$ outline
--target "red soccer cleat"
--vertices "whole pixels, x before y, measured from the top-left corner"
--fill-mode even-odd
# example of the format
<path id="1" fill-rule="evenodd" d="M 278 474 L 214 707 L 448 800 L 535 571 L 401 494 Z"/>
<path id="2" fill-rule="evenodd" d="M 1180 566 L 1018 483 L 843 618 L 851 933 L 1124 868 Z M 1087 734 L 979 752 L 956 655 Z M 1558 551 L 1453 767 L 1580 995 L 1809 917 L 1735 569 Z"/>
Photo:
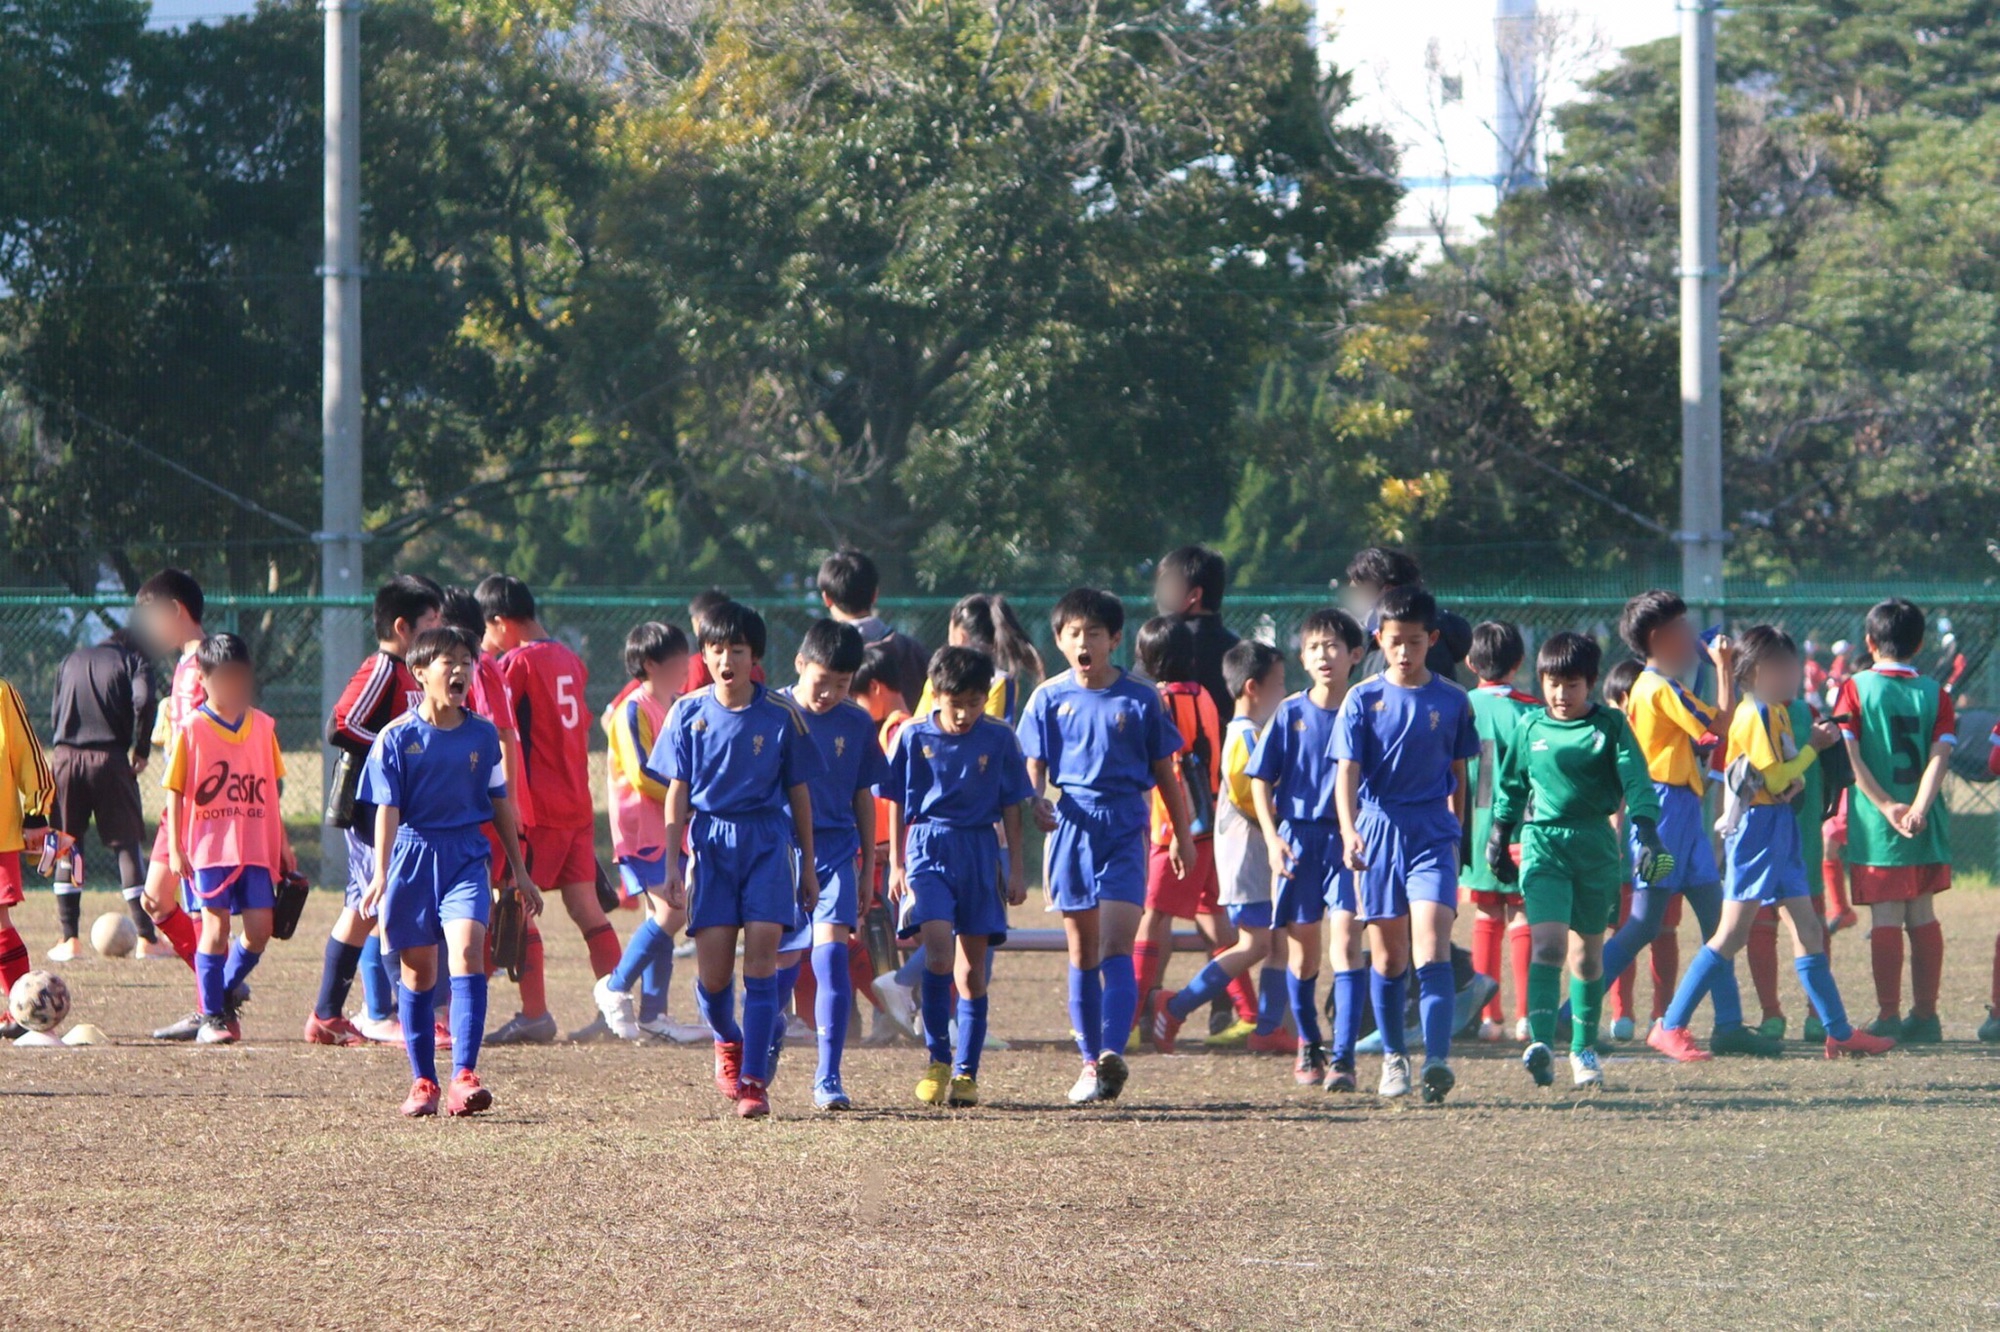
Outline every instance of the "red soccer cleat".
<path id="1" fill-rule="evenodd" d="M 470 1070 L 460 1069 L 453 1077 L 449 1087 L 446 1105 L 447 1114 L 456 1117 L 480 1113 L 490 1109 L 493 1100 L 492 1093 L 482 1085 L 476 1074 Z"/>
<path id="2" fill-rule="evenodd" d="M 1854 1027 L 1848 1039 L 1839 1041 L 1830 1036 L 1826 1038 L 1824 1050 L 1826 1059 L 1833 1060 L 1845 1055 L 1856 1057 L 1884 1054 L 1898 1045 L 1895 1039 L 1872 1034 L 1864 1028 Z"/>
<path id="3" fill-rule="evenodd" d="M 322 1020 L 317 1014 L 309 1014 L 304 1027 L 303 1041 L 310 1044 L 344 1047 L 356 1047 L 366 1043 L 365 1038 L 345 1016 Z"/>
<path id="4" fill-rule="evenodd" d="M 413 1084 L 411 1091 L 401 1107 L 401 1113 L 408 1118 L 435 1116 L 439 1112 L 440 1090 L 437 1084 L 426 1078 L 419 1078 Z"/>
<path id="5" fill-rule="evenodd" d="M 741 1042 L 719 1042 L 715 1043 L 715 1066 L 714 1075 L 717 1088 L 725 1097 L 733 1101 L 738 1099 L 741 1094 L 741 1068 L 743 1049 Z"/>
<path id="6" fill-rule="evenodd" d="M 1295 1055 L 1298 1047 L 1296 1039 L 1281 1029 L 1268 1033 L 1253 1033 L 1246 1038 L 1245 1047 L 1250 1053 Z"/>
<path id="7" fill-rule="evenodd" d="M 445 1052 L 451 1049 L 453 1043 L 449 1028 L 443 1021 L 435 1021 L 434 1030 L 435 1049 L 440 1052 Z"/>
<path id="8" fill-rule="evenodd" d="M 770 1114 L 770 1105 L 766 1088 L 752 1080 L 740 1080 L 739 1093 L 736 1099 L 736 1114 L 743 1119 L 756 1119 L 766 1117 Z"/>
<path id="9" fill-rule="evenodd" d="M 1183 1025 L 1183 1019 L 1174 1016 L 1169 1010 L 1168 1005 L 1177 992 L 1160 989 L 1154 992 L 1151 1003 L 1150 1035 L 1158 1053 L 1169 1056 L 1175 1052 L 1177 1034 Z"/>
<path id="10" fill-rule="evenodd" d="M 1671 1028 L 1662 1023 L 1655 1023 L 1647 1037 L 1647 1044 L 1652 1048 L 1679 1062 L 1698 1062 L 1711 1060 L 1713 1055 L 1699 1047 L 1687 1028 Z"/>
<path id="11" fill-rule="evenodd" d="M 1854 927 L 1858 920 L 1857 913 L 1850 907 L 1828 915 L 1824 918 L 1824 926 L 1829 936 Z"/>

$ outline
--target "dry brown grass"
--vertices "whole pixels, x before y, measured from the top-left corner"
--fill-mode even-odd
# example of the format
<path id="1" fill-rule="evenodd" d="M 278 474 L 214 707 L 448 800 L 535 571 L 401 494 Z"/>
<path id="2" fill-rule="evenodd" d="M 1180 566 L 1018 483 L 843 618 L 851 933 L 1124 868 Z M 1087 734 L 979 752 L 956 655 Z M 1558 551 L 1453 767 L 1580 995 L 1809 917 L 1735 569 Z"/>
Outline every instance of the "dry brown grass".
<path id="1" fill-rule="evenodd" d="M 1506 1048 L 1463 1051 L 1459 1092 L 1440 1110 L 1295 1090 L 1282 1060 L 1226 1055 L 1136 1056 L 1131 1086 L 1117 1107 L 1076 1111 L 1060 1103 L 1071 1077 L 1055 956 L 1003 958 L 994 999 L 995 1029 L 1020 1044 L 987 1060 L 979 1111 L 923 1112 L 908 1095 L 923 1059 L 911 1048 L 851 1053 L 848 1086 L 867 1110 L 833 1121 L 809 1111 L 809 1051 L 789 1052 L 772 1122 L 739 1124 L 710 1087 L 705 1050 L 593 1046 L 493 1051 L 485 1064 L 497 1111 L 479 1122 L 403 1122 L 394 1111 L 408 1080 L 400 1051 L 308 1049 L 296 1037 L 316 980 L 326 901 L 260 971 L 243 1047 L 199 1050 L 152 1045 L 137 1034 L 180 1013 L 190 985 L 180 964 L 89 961 L 67 967 L 80 1019 L 99 1023 L 120 1043 L 91 1051 L 0 1051 L 9 1174 L 0 1201 L 9 1243 L 0 1312 L 5 1328 L 543 1327 L 844 1326 L 1096 1327 L 1995 1326 L 2000 1312 L 1993 1257 L 2000 1157 L 1994 1134 L 2000 1060 L 1970 1039 L 1982 1012 L 2000 896 L 1962 891 L 1946 897 L 1948 1046 L 1856 1066 L 1809 1057 L 1679 1068 L 1651 1057 L 1612 1059 L 1601 1096 L 1536 1092 Z M 590 1016 L 581 941 L 560 921 L 550 928 L 551 996 L 568 1024 Z M 1869 1010 L 1865 949 L 1843 940 L 1839 976 L 1856 1011 Z M 17 914 L 38 953 L 51 942 L 45 896 Z M 682 966 L 675 1012 L 691 1016 Z M 495 986 L 496 1022 L 513 994 Z M 1795 1022 L 1804 1002 L 1785 978 Z"/>

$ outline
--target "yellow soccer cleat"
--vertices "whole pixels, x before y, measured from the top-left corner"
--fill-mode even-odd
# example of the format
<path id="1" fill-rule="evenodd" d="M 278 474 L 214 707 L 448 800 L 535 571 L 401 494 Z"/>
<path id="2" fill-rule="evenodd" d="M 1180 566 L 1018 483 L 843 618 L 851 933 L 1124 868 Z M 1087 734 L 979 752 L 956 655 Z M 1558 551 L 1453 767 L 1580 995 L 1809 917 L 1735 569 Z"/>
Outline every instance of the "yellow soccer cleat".
<path id="1" fill-rule="evenodd" d="M 1238 1019 L 1222 1031 L 1213 1033 L 1206 1037 L 1204 1044 L 1209 1047 L 1222 1048 L 1242 1048 L 1247 1042 L 1249 1036 L 1255 1032 L 1256 1024 Z"/>
<path id="2" fill-rule="evenodd" d="M 969 1107 L 976 1106 L 980 1100 L 976 1080 L 968 1074 L 956 1074 L 950 1080 L 947 1104 L 952 1107 Z"/>
<path id="3" fill-rule="evenodd" d="M 929 1064 L 926 1073 L 916 1086 L 915 1095 L 919 1102 L 930 1105 L 942 1105 L 946 1103 L 952 1081 L 951 1071 L 949 1065 L 939 1062 Z"/>

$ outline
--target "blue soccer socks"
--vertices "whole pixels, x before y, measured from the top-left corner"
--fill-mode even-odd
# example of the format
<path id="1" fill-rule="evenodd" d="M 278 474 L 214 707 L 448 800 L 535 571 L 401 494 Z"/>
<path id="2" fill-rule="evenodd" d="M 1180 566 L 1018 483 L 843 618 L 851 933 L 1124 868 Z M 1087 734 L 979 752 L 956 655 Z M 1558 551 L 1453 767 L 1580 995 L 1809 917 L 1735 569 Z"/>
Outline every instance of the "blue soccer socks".
<path id="1" fill-rule="evenodd" d="M 986 1038 L 988 1025 L 988 997 L 982 996 L 975 999 L 961 998 L 957 1005 L 958 1034 L 953 1064 L 955 1073 L 974 1078 L 978 1076 L 981 1055 Z"/>
<path id="2" fill-rule="evenodd" d="M 744 976 L 743 981 L 744 996 L 741 1035 L 743 1046 L 741 1078 L 766 1087 L 770 1082 L 775 1034 L 781 1030 L 778 978 L 774 975 L 762 977 Z"/>
<path id="3" fill-rule="evenodd" d="M 704 988 L 697 979 L 695 993 L 698 1011 L 702 1019 L 709 1027 L 716 1042 L 728 1044 L 741 1044 L 744 1040 L 744 1034 L 735 1017 L 735 998 L 733 986 L 726 986 L 720 991 L 712 993 Z"/>
<path id="4" fill-rule="evenodd" d="M 404 1041 L 413 1077 L 437 1084 L 435 1013 L 431 989 L 416 991 L 398 983 L 398 1010 L 404 1034 Z"/>
<path id="5" fill-rule="evenodd" d="M 1720 980 L 1727 978 L 1730 997 L 1734 1002 L 1735 1014 L 1734 1025 L 1741 1025 L 1740 997 L 1736 991 L 1733 962 L 1705 944 L 1690 962 L 1662 1018 L 1663 1026 L 1674 1029 L 1686 1029 L 1703 997 L 1715 991 L 1716 1024 L 1719 1029 L 1732 1024 L 1724 1023 L 1724 1000 L 1720 992 Z"/>
<path id="6" fill-rule="evenodd" d="M 952 1013 L 952 977 L 948 974 L 936 973 L 926 970 L 921 977 L 920 992 L 925 1044 L 932 1063 L 947 1064 L 951 1061 L 950 1024 Z"/>
<path id="7" fill-rule="evenodd" d="M 476 1071 L 488 1011 L 489 979 L 484 973 L 449 977 L 449 988 L 452 997 L 450 1023 L 453 1046 L 452 1052 L 455 1071 Z"/>
<path id="8" fill-rule="evenodd" d="M 1847 1041 L 1852 1035 L 1853 1029 L 1832 974 L 1827 953 L 1794 958 L 1795 971 L 1828 1036 L 1837 1041 Z"/>
<path id="9" fill-rule="evenodd" d="M 609 989 L 615 993 L 629 993 L 651 964 L 657 951 L 663 948 L 671 957 L 672 937 L 649 915 L 635 930 L 626 945 L 619 962 L 609 975 Z"/>
<path id="10" fill-rule="evenodd" d="M 1317 1008 L 1317 975 L 1310 977 L 1299 977 L 1288 972 L 1286 981 L 1289 1003 L 1294 1023 L 1302 1044 L 1315 1045 L 1322 1044 L 1324 1038 Z"/>
<path id="11" fill-rule="evenodd" d="M 1135 964 L 1131 953 L 1104 957 L 1100 969 L 1102 988 L 1102 1034 L 1099 1050 L 1123 1055 L 1128 1046 L 1139 1002 Z"/>
<path id="12" fill-rule="evenodd" d="M 1419 1011 L 1426 1061 L 1443 1061 L 1449 1058 L 1456 1000 L 1453 969 L 1450 961 L 1436 961 L 1421 965 L 1416 969 L 1419 997 Z"/>
<path id="13" fill-rule="evenodd" d="M 1167 1009 L 1176 1019 L 1184 1021 L 1196 1010 L 1210 1003 L 1216 996 L 1225 992 L 1231 979 L 1220 963 L 1212 960 L 1208 962 L 1186 987 L 1175 994 L 1167 1005 Z"/>
<path id="14" fill-rule="evenodd" d="M 323 1021 L 331 1021 L 342 1017 L 362 951 L 361 946 L 344 943 L 330 935 L 324 948 L 320 993 L 314 1009 L 315 1015 Z"/>
<path id="15" fill-rule="evenodd" d="M 1369 994 L 1368 971 L 1364 968 L 1335 971 L 1333 978 L 1333 992 L 1335 1005 L 1332 1060 L 1335 1065 L 1345 1069 L 1351 1069 L 1360 1035 L 1360 1025 Z"/>
<path id="16" fill-rule="evenodd" d="M 1071 1025 L 1084 1062 L 1094 1062 L 1099 1052 L 1103 1025 L 1103 998 L 1100 971 L 1096 968 L 1078 968 L 1072 965 L 1068 970 L 1069 990 L 1068 1006 Z"/>
<path id="17" fill-rule="evenodd" d="M 1387 977 L 1376 971 L 1370 971 L 1370 989 L 1372 1005 L 1385 1052 L 1400 1055 L 1406 1052 L 1404 1023 L 1409 975 L 1407 968 L 1395 977 Z"/>
<path id="18" fill-rule="evenodd" d="M 853 1004 L 853 994 L 850 967 L 850 945 L 844 942 L 815 943 L 811 957 L 816 986 L 814 1021 L 818 1043 L 817 1082 L 840 1078 L 842 1058 Z"/>
<path id="19" fill-rule="evenodd" d="M 225 1010 L 225 985 L 224 978 L 228 962 L 227 955 L 197 951 L 194 960 L 200 1011 L 206 1016 L 221 1016 Z"/>

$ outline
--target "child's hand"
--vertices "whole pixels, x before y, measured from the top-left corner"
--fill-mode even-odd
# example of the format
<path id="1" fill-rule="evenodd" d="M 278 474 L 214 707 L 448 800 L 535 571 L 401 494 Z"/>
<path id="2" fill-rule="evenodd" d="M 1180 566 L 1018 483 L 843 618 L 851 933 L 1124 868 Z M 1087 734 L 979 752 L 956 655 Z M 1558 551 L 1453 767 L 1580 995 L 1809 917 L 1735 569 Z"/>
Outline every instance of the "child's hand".
<path id="1" fill-rule="evenodd" d="M 1824 751 L 1841 743 L 1842 737 L 1838 726 L 1830 721 L 1821 720 L 1814 723 L 1810 730 L 1809 741 L 1816 750 Z"/>
<path id="2" fill-rule="evenodd" d="M 1033 803 L 1032 814 L 1037 827 L 1043 834 L 1051 834 L 1057 829 L 1058 821 L 1054 805 L 1045 797 L 1037 797 Z"/>
<path id="3" fill-rule="evenodd" d="M 668 871 L 662 887 L 662 893 L 669 907 L 677 911 L 685 910 L 688 903 L 688 896 L 685 878 L 678 868 Z"/>
<path id="4" fill-rule="evenodd" d="M 544 897 L 538 888 L 524 876 L 517 886 L 517 890 L 520 894 L 524 913 L 531 917 L 539 916 L 543 912 L 545 904 Z"/>
<path id="5" fill-rule="evenodd" d="M 909 891 L 906 874 L 902 867 L 892 867 L 889 872 L 887 882 L 887 900 L 893 906 L 899 907 Z"/>
<path id="6" fill-rule="evenodd" d="M 1177 832 L 1169 854 L 1170 864 L 1176 879 L 1186 879 L 1191 869 L 1198 861 L 1192 835 L 1185 832 Z"/>
<path id="7" fill-rule="evenodd" d="M 1718 634 L 1708 645 L 1708 655 L 1718 671 L 1727 672 L 1731 667 L 1736 655 L 1736 649 L 1732 640 L 1725 634 Z"/>
<path id="8" fill-rule="evenodd" d="M 176 879 L 185 881 L 192 878 L 192 871 L 184 851 L 178 848 L 169 848 L 168 861 L 170 871 Z"/>
<path id="9" fill-rule="evenodd" d="M 1899 826 L 1899 831 L 1906 837 L 1913 838 L 1923 832 L 1927 824 L 1927 813 L 1914 807 L 1910 807 L 1905 814 Z"/>
<path id="10" fill-rule="evenodd" d="M 1784 802 L 1793 802 L 1803 793 L 1805 787 L 1803 779 L 1795 779 L 1792 784 L 1781 793 L 1778 798 Z"/>
<path id="11" fill-rule="evenodd" d="M 1912 807 L 1902 802 L 1892 802 L 1880 811 L 1892 827 L 1900 834 L 1906 837 L 1913 836 L 1906 827 L 1906 822 Z"/>
<path id="12" fill-rule="evenodd" d="M 814 913 L 819 895 L 819 887 L 815 866 L 802 862 L 798 886 L 798 899 L 801 910 L 809 916 Z"/>
<path id="13" fill-rule="evenodd" d="M 1365 844 L 1358 832 L 1343 830 L 1343 858 L 1345 865 L 1350 871 L 1361 872 L 1367 868 L 1365 857 Z"/>
<path id="14" fill-rule="evenodd" d="M 1266 836 L 1267 855 L 1273 875 L 1280 879 L 1289 879 L 1293 876 L 1296 857 L 1291 847 L 1281 836 Z"/>
<path id="15" fill-rule="evenodd" d="M 1020 906 L 1025 902 L 1027 895 L 1024 870 L 1018 857 L 1012 857 L 1010 861 L 1006 892 L 1007 903 L 1011 906 Z"/>
<path id="16" fill-rule="evenodd" d="M 371 919 L 379 917 L 381 905 L 386 895 L 386 877 L 378 872 L 371 880 L 360 902 L 359 911 L 362 916 Z"/>

